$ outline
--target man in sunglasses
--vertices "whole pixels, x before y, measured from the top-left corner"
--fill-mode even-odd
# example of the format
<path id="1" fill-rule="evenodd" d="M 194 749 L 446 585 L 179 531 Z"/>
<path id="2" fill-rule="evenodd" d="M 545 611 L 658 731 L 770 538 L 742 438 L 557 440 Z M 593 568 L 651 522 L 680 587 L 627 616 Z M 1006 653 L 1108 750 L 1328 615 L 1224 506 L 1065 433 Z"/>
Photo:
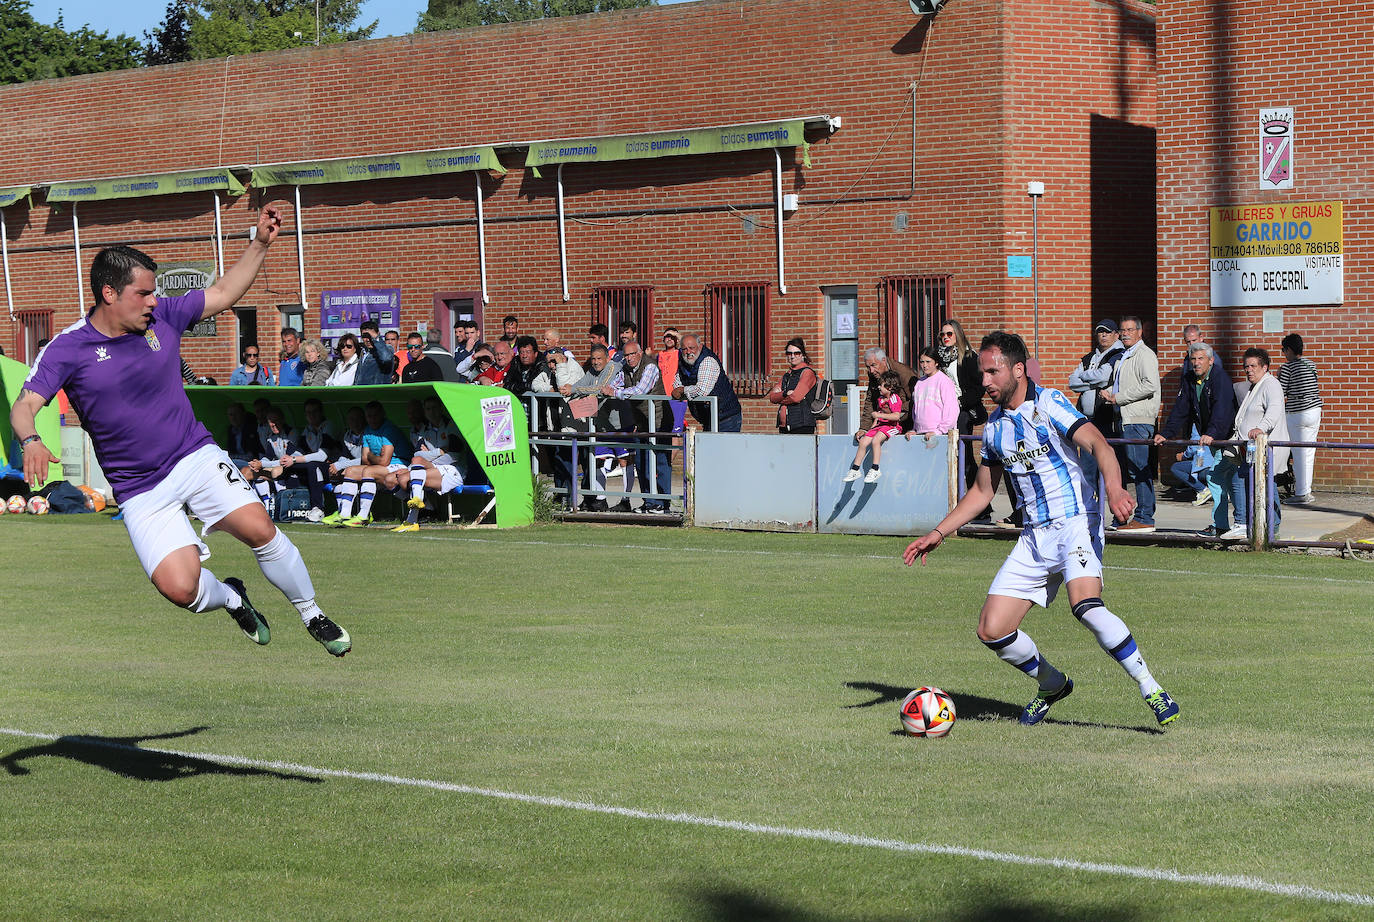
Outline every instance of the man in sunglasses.
<path id="1" fill-rule="evenodd" d="M 401 372 L 401 384 L 411 384 L 444 380 L 442 371 L 435 359 L 424 353 L 425 344 L 424 339 L 418 332 L 412 332 L 407 337 L 406 349 L 407 361 Z"/>

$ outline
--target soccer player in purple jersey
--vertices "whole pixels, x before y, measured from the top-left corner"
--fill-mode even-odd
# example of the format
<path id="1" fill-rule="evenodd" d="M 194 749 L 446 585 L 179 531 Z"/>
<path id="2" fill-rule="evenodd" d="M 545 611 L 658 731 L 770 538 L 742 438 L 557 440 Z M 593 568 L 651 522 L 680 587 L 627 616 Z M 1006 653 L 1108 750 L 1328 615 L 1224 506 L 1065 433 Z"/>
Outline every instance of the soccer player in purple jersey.
<path id="1" fill-rule="evenodd" d="M 270 642 L 269 624 L 248 600 L 243 582 L 233 577 L 221 581 L 201 565 L 210 553 L 193 531 L 186 509 L 205 522 L 205 531 L 222 530 L 251 547 L 265 576 L 295 605 L 309 633 L 333 655 L 343 657 L 351 648 L 350 635 L 320 611 L 310 577 L 298 550 L 277 527 L 233 463 L 194 415 L 180 378 L 180 337 L 198 322 L 231 308 L 252 285 L 282 224 L 279 209 L 268 205 L 259 213 L 254 236 L 243 256 L 209 288 L 169 299 L 155 296 L 155 261 L 137 250 L 119 245 L 101 250 L 92 263 L 91 284 L 96 303 L 87 315 L 60 333 L 41 351 L 11 413 L 11 423 L 23 449 L 25 478 L 37 487 L 58 459 L 36 434 L 35 415 L 63 388 L 92 440 L 101 467 L 114 492 L 136 553 L 156 589 L 172 603 L 196 612 L 225 608 L 244 633 L 259 645 Z"/>

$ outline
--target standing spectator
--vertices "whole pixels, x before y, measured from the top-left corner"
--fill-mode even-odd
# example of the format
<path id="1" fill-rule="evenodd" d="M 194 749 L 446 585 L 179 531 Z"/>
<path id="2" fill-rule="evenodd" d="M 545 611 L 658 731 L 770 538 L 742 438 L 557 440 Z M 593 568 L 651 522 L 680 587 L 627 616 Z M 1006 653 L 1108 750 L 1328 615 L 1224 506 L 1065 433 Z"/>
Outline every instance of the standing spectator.
<path id="1" fill-rule="evenodd" d="M 273 385 L 274 381 L 271 371 L 261 364 L 259 346 L 251 345 L 244 348 L 242 355 L 243 363 L 231 374 L 230 385 Z"/>
<path id="2" fill-rule="evenodd" d="M 538 350 L 537 344 L 533 336 L 521 335 L 515 341 L 517 358 L 511 362 L 502 380 L 502 385 L 518 397 L 522 397 L 532 390 L 535 379 L 544 372 L 546 367 Z M 530 421 L 532 425 L 536 420 L 532 417 Z"/>
<path id="3" fill-rule="evenodd" d="M 859 431 L 855 433 L 855 441 L 859 440 L 865 432 L 875 427 L 875 411 L 880 411 L 880 383 L 882 375 L 890 370 L 898 374 L 900 385 L 897 391 L 903 407 L 903 418 L 889 423 L 898 427 L 898 433 L 910 428 L 909 400 L 906 396 L 912 393 L 916 374 L 911 368 L 890 358 L 882 348 L 873 347 L 865 350 L 865 362 L 868 372 L 868 387 L 861 409 Z"/>
<path id="4" fill-rule="evenodd" d="M 942 435 L 956 429 L 960 406 L 955 383 L 940 370 L 938 349 L 932 346 L 922 350 L 918 363 L 919 378 L 913 388 L 912 415 L 913 430 L 929 442 L 932 435 Z"/>
<path id="5" fill-rule="evenodd" d="M 442 373 L 436 361 L 424 353 L 424 339 L 417 331 L 407 335 L 406 351 L 408 359 L 401 373 L 401 383 L 408 384 L 438 381 L 443 379 Z M 447 355 L 446 349 L 443 354 Z"/>
<path id="6" fill-rule="evenodd" d="M 490 385 L 501 385 L 511 365 L 513 358 L 512 343 L 502 339 L 496 342 L 490 349 L 492 364 L 484 368 L 474 383 Z M 479 350 L 479 362 L 481 354 Z"/>
<path id="7" fill-rule="evenodd" d="M 818 380 L 809 362 L 802 337 L 795 337 L 788 340 L 785 347 L 785 353 L 788 369 L 767 397 L 771 403 L 778 405 L 777 423 L 779 434 L 815 434 L 816 422 L 810 403 Z"/>
<path id="8" fill-rule="evenodd" d="M 302 344 L 300 349 L 302 360 L 301 364 L 302 382 L 303 386 L 325 386 L 333 369 L 333 364 L 330 359 L 327 350 L 322 341 L 318 339 L 308 339 Z"/>
<path id="9" fill-rule="evenodd" d="M 671 418 L 664 420 L 667 401 L 628 400 L 648 395 L 666 396 L 657 364 L 649 361 L 636 339 L 623 342 L 623 362 L 618 373 L 601 393 L 625 402 L 620 409 L 621 428 L 627 431 L 645 435 L 644 447 L 636 450 L 632 467 L 637 467 L 639 490 L 643 494 L 671 492 L 671 452 L 667 447 L 653 451 L 649 445 L 668 445 L 671 441 Z M 638 511 L 646 513 L 660 513 L 669 511 L 669 502 L 662 500 L 645 498 Z M 652 491 L 649 474 L 650 455 L 654 464 L 654 482 Z M 630 490 L 630 468 L 626 467 L 625 490 Z M 654 423 L 650 424 L 650 403 L 655 403 L 652 412 Z M 650 441 L 648 433 L 666 433 L 662 437 L 655 435 Z M 628 497 L 619 505 L 628 509 Z"/>
<path id="10" fill-rule="evenodd" d="M 957 423 L 960 436 L 972 435 L 974 428 L 987 421 L 987 413 L 983 403 L 983 389 L 981 372 L 978 367 L 978 352 L 973 349 L 961 324 L 956 320 L 947 320 L 941 325 L 939 346 L 941 370 L 954 381 L 960 404 L 960 412 Z M 979 450 L 975 443 L 964 441 L 963 446 L 965 486 L 971 487 L 977 474 Z M 976 525 L 991 522 L 991 506 L 973 520 Z"/>
<path id="11" fill-rule="evenodd" d="M 520 335 L 518 318 L 512 314 L 508 314 L 503 319 L 503 334 L 499 339 L 508 343 L 513 344 L 516 338 Z"/>
<path id="12" fill-rule="evenodd" d="M 453 354 L 456 370 L 461 380 L 469 380 L 472 361 L 472 355 L 480 341 L 480 331 L 475 322 L 467 320 L 461 320 L 454 324 L 455 342 L 455 349 Z"/>
<path id="13" fill-rule="evenodd" d="M 437 327 L 426 331 L 423 337 L 424 342 L 423 355 L 431 359 L 439 369 L 440 375 L 440 380 L 458 383 L 462 380 L 458 374 L 455 361 L 452 355 L 444 346 L 441 341 L 441 334 Z"/>
<path id="14" fill-rule="evenodd" d="M 637 324 L 633 320 L 627 319 L 620 322 L 618 326 L 618 348 L 624 353 L 625 345 L 631 340 L 635 341 L 639 340 Z"/>
<path id="15" fill-rule="evenodd" d="M 1156 445 L 1197 432 L 1203 467 L 1210 472 L 1217 467 L 1219 453 L 1210 443 L 1228 439 L 1233 428 L 1236 408 L 1234 390 L 1231 382 L 1214 359 L 1214 352 L 1205 342 L 1196 341 L 1189 346 L 1190 370 L 1184 377 L 1170 414 L 1160 434 L 1155 435 L 1153 440 Z M 1209 475 L 1206 487 L 1213 501 L 1213 524 L 1202 533 L 1206 537 L 1220 536 L 1229 530 L 1225 489 L 1227 485 L 1220 477 Z"/>
<path id="16" fill-rule="evenodd" d="M 1183 339 L 1185 350 L 1185 355 L 1182 367 L 1180 369 L 1180 375 L 1185 376 L 1192 371 L 1191 360 L 1188 350 L 1192 343 L 1206 340 L 1204 334 L 1199 324 L 1189 324 L 1184 327 L 1183 334 Z M 1224 363 L 1212 348 L 1213 364 L 1225 372 Z"/>
<path id="17" fill-rule="evenodd" d="M 371 357 L 376 370 L 374 375 L 365 363 L 359 370 L 364 373 L 368 380 L 355 380 L 356 384 L 389 384 L 396 369 L 396 360 L 394 352 L 383 339 L 377 321 L 369 319 L 360 323 L 359 344 L 359 353 Z"/>
<path id="18" fill-rule="evenodd" d="M 279 367 L 278 380 L 278 386 L 301 386 L 302 380 L 301 357 L 299 353 L 301 338 L 299 331 L 291 327 L 286 327 L 280 332 L 281 346 L 281 362 Z"/>
<path id="19" fill-rule="evenodd" d="M 717 356 L 702 344 L 699 335 L 689 333 L 682 337 L 678 371 L 674 381 L 672 398 L 687 401 L 689 410 L 697 421 L 709 431 L 711 416 L 711 406 L 704 398 L 717 397 L 718 432 L 740 432 L 742 428 L 742 409 L 730 380 L 725 373 Z"/>
<path id="20" fill-rule="evenodd" d="M 659 367 L 661 379 L 665 382 L 665 389 L 676 379 L 680 356 L 679 345 L 680 337 L 677 329 L 669 327 L 662 334 L 662 348 L 655 358 Z M 687 409 L 684 401 L 672 400 L 668 403 L 672 410 L 674 423 L 673 428 L 674 432 L 681 432 L 683 428 Z"/>
<path id="21" fill-rule="evenodd" d="M 1139 316 L 1126 316 L 1119 323 L 1120 336 L 1125 352 L 1121 360 L 1116 363 L 1112 390 L 1101 392 L 1101 397 L 1119 408 L 1124 438 L 1145 442 L 1123 446 L 1124 485 L 1134 483 L 1136 487 L 1136 507 L 1133 519 L 1128 522 L 1114 522 L 1114 529 L 1138 533 L 1152 533 L 1155 529 L 1155 499 L 1150 454 L 1155 433 L 1155 424 L 1161 404 L 1161 389 L 1157 354 L 1142 342 L 1143 326 Z"/>
<path id="22" fill-rule="evenodd" d="M 609 330 L 605 323 L 595 323 L 588 330 L 589 346 L 593 348 L 599 345 L 606 349 L 610 360 L 618 364 L 621 360 L 619 351 L 608 342 Z M 584 370 L 590 370 L 591 363 L 590 358 L 584 366 Z"/>
<path id="23" fill-rule="evenodd" d="M 1253 347 L 1244 352 L 1244 369 L 1248 386 L 1236 415 L 1233 439 L 1252 442 L 1263 433 L 1273 440 L 1288 441 L 1288 433 L 1283 393 L 1277 379 L 1269 374 L 1270 358 L 1265 350 Z M 1253 479 L 1254 466 L 1246 446 L 1225 451 L 1216 469 L 1219 481 L 1228 488 L 1236 522 L 1235 527 L 1220 536 L 1225 539 L 1243 539 L 1247 537 L 1247 523 L 1246 484 Z M 1271 519 L 1276 530 L 1280 521 L 1281 511 L 1276 494 L 1272 499 Z M 1274 449 L 1275 468 L 1280 466 L 1280 449 Z M 1286 465 L 1286 450 L 1283 450 L 1282 463 Z"/>
<path id="24" fill-rule="evenodd" d="M 1281 346 L 1285 361 L 1278 371 L 1277 379 L 1284 393 L 1287 429 L 1291 440 L 1301 442 L 1315 442 L 1318 436 L 1322 413 L 1322 403 L 1316 366 L 1304 356 L 1304 342 L 1300 334 L 1292 333 L 1284 337 Z M 1303 505 L 1313 502 L 1311 488 L 1315 449 L 1308 447 L 1292 448 L 1294 488 L 1294 495 L 1283 501 L 1288 504 Z"/>
<path id="25" fill-rule="evenodd" d="M 580 397 L 601 395 L 617 374 L 617 368 L 609 359 L 608 351 L 604 345 L 594 345 L 591 350 L 589 360 L 590 367 L 581 378 L 564 393 L 564 397 Z M 605 496 L 606 482 L 606 471 L 598 461 L 594 449 L 585 449 L 583 468 L 591 479 L 590 488 L 582 504 L 583 510 L 595 512 L 606 512 L 610 508 Z M 612 428 L 609 422 L 610 403 L 605 403 L 598 410 L 597 417 L 598 429 L 604 431 Z"/>
<path id="26" fill-rule="evenodd" d="M 570 360 L 576 361 L 572 352 L 561 345 L 561 335 L 559 331 L 555 329 L 548 329 L 543 335 L 541 344 L 543 352 L 547 354 L 556 351 L 560 351 Z"/>
<path id="27" fill-rule="evenodd" d="M 358 337 L 351 333 L 346 333 L 338 340 L 339 359 L 326 382 L 326 386 L 341 386 L 375 384 L 382 383 L 381 375 L 372 356 L 362 351 L 360 347 Z"/>
<path id="28" fill-rule="evenodd" d="M 391 383 L 399 383 L 400 377 L 411 358 L 402 346 L 398 331 L 393 330 L 385 332 L 383 339 L 389 349 L 391 349 L 395 356 L 394 370 L 391 376 Z"/>
<path id="29" fill-rule="evenodd" d="M 1084 356 L 1068 377 L 1070 389 L 1079 394 L 1078 408 L 1107 438 L 1121 438 L 1121 429 L 1116 405 L 1102 398 L 1102 392 L 1112 387 L 1116 363 L 1125 355 L 1125 349 L 1118 335 L 1119 331 L 1117 323 L 1110 319 L 1102 319 L 1094 327 L 1095 349 Z M 1084 469 L 1089 484 L 1096 484 L 1095 464 L 1091 470 Z"/>

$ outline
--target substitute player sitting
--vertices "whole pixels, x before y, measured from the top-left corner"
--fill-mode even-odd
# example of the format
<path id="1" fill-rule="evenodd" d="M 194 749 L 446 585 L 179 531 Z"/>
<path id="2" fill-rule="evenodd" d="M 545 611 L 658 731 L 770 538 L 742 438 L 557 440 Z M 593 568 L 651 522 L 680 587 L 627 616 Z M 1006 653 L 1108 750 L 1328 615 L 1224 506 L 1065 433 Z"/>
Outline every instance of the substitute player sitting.
<path id="1" fill-rule="evenodd" d="M 181 380 L 181 337 L 200 321 L 231 308 L 253 283 L 282 224 L 277 207 L 267 206 L 259 213 L 254 236 L 243 256 L 210 287 L 173 298 L 156 297 L 155 262 L 141 251 L 122 246 L 102 248 L 93 261 L 90 280 L 96 303 L 87 315 L 56 336 L 39 355 L 11 412 L 11 424 L 24 449 L 24 477 L 36 487 L 46 479 L 50 464 L 58 460 L 35 432 L 35 415 L 63 388 L 91 438 L 101 468 L 112 487 L 139 560 L 158 591 L 175 604 L 197 612 L 226 608 L 247 637 L 262 645 L 270 640 L 269 624 L 248 600 L 243 582 L 233 577 L 222 582 L 201 564 L 210 554 L 191 527 L 186 509 L 206 523 L 204 531 L 223 530 L 251 548 L 265 577 L 295 605 L 309 633 L 336 657 L 352 648 L 348 634 L 320 611 L 309 574 L 295 545 L 275 526 L 224 450 L 195 416 Z"/>
<path id="2" fill-rule="evenodd" d="M 1134 503 L 1122 488 L 1116 455 L 1100 433 L 1058 390 L 1039 386 L 1026 375 L 1026 344 L 1016 335 L 998 331 L 983 338 L 979 355 L 984 390 L 998 406 L 983 429 L 982 462 L 973 487 L 931 532 L 907 546 L 903 557 L 908 566 L 937 547 L 945 537 L 977 516 L 989 503 L 1004 470 L 1010 475 L 1015 505 L 1022 510 L 1024 525 L 1019 541 L 994 579 L 979 619 L 978 638 L 1002 659 L 1037 680 L 1040 689 L 1021 714 L 1020 723 L 1032 726 L 1045 718 L 1052 704 L 1071 694 L 1075 683 L 1047 660 L 1019 625 L 1034 604 L 1048 607 L 1062 583 L 1066 584 L 1073 614 L 1139 685 L 1140 692 L 1161 725 L 1176 719 L 1180 709 L 1151 674 L 1127 626 L 1102 601 L 1102 515 L 1093 485 L 1085 482 L 1077 451 L 1090 452 L 1100 467 L 1111 512 L 1124 522 Z"/>
<path id="3" fill-rule="evenodd" d="M 406 502 L 408 509 L 406 521 L 390 530 L 399 533 L 419 531 L 418 517 L 425 504 L 424 495 L 425 488 L 447 493 L 462 486 L 465 480 L 456 461 L 462 450 L 462 439 L 456 427 L 448 417 L 442 400 L 432 395 L 424 401 L 423 407 L 427 425 L 411 432 L 417 447 L 409 468 L 408 488 L 410 495 Z M 393 473 L 397 490 L 405 489 L 407 484 L 400 482 L 398 474 Z"/>

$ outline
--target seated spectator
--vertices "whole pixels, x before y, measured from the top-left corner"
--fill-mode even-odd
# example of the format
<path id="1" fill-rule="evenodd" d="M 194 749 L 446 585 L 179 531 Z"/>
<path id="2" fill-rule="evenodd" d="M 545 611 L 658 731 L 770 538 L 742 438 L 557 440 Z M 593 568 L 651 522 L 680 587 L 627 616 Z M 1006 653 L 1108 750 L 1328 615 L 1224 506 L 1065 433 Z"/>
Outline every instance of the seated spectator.
<path id="1" fill-rule="evenodd" d="M 337 345 L 339 360 L 326 381 L 326 386 L 348 386 L 381 383 L 381 376 L 373 356 L 360 348 L 359 339 L 353 333 L 346 333 L 339 338 Z"/>
<path id="2" fill-rule="evenodd" d="M 316 399 L 313 409 L 307 408 L 307 419 L 313 419 L 312 432 L 318 444 L 312 449 L 300 434 L 288 426 L 281 410 L 274 408 L 269 411 L 268 416 L 272 434 L 263 457 L 252 466 L 253 475 L 250 480 L 263 503 L 271 508 L 270 498 L 276 494 L 281 484 L 302 486 L 309 492 L 310 508 L 307 513 L 308 521 L 319 522 L 323 517 L 323 493 L 324 473 L 327 463 L 327 451 L 323 441 L 324 421 L 322 406 Z"/>
<path id="3" fill-rule="evenodd" d="M 922 350 L 918 362 L 919 378 L 913 388 L 912 418 L 914 433 L 924 436 L 926 443 L 934 436 L 957 430 L 957 423 L 960 410 L 959 398 L 955 383 L 941 370 L 939 349 L 932 346 Z M 908 431 L 907 435 L 908 441 L 913 433 Z"/>
<path id="4" fill-rule="evenodd" d="M 337 525 L 360 528 L 371 521 L 370 511 L 376 496 L 379 479 L 386 486 L 394 485 L 397 472 L 408 470 L 408 464 L 400 459 L 412 457 L 414 453 L 411 444 L 398 427 L 386 417 L 384 408 L 379 401 L 370 401 L 363 410 L 367 426 L 362 435 L 361 463 L 342 469 L 343 480 L 335 494 L 339 504 Z"/>
<path id="5" fill-rule="evenodd" d="M 260 351 L 258 346 L 252 345 L 244 348 L 242 355 L 243 364 L 237 367 L 231 375 L 230 384 L 235 386 L 250 385 L 258 385 L 269 386 L 274 384 L 274 379 L 270 370 L 260 362 Z"/>
<path id="6" fill-rule="evenodd" d="M 788 365 L 788 370 L 768 395 L 769 402 L 778 405 L 777 422 L 779 434 L 814 434 L 816 430 L 816 421 L 811 409 L 811 402 L 818 378 L 810 366 L 803 339 L 798 336 L 787 341 L 784 352 Z"/>
<path id="7" fill-rule="evenodd" d="M 437 361 L 425 353 L 425 339 L 417 332 L 411 332 L 407 337 L 405 353 L 408 359 L 401 372 L 401 383 L 409 384 L 439 381 L 443 380 L 443 374 Z M 447 352 L 443 350 L 443 354 L 451 359 Z"/>
<path id="8" fill-rule="evenodd" d="M 227 409 L 228 426 L 226 443 L 223 447 L 230 458 L 239 469 L 246 467 L 251 460 L 262 457 L 263 449 L 257 431 L 256 421 L 250 419 L 242 404 L 236 402 L 230 404 Z"/>
<path id="9" fill-rule="evenodd" d="M 301 346 L 301 373 L 303 386 L 318 387 L 326 385 L 334 366 L 326 348 L 321 340 L 312 338 L 304 341 Z"/>
<path id="10" fill-rule="evenodd" d="M 878 386 L 879 399 L 876 410 L 872 412 L 873 428 L 858 434 L 858 448 L 850 470 L 844 475 L 843 482 L 848 483 L 858 480 L 865 455 L 872 449 L 872 460 L 869 471 L 864 476 L 864 483 L 876 483 L 881 477 L 880 462 L 883 443 L 901 433 L 901 423 L 910 416 L 901 378 L 896 370 L 889 370 L 882 373 Z"/>
<path id="11" fill-rule="evenodd" d="M 253 413 L 257 423 L 256 429 L 259 445 L 265 447 L 272 434 L 268 420 L 268 413 L 272 407 L 270 401 L 265 397 L 260 397 L 253 401 Z"/>
<path id="12" fill-rule="evenodd" d="M 366 430 L 366 420 L 362 407 L 354 406 L 347 410 L 345 416 L 346 427 L 336 446 L 337 456 L 332 459 L 327 469 L 328 478 L 337 484 L 335 498 L 340 504 L 346 491 L 355 499 L 357 494 L 351 486 L 345 489 L 345 483 L 352 483 L 344 479 L 344 471 L 363 465 L 364 446 L 363 441 Z M 322 521 L 328 525 L 339 525 L 343 517 L 338 509 L 333 513 L 325 516 Z"/>

